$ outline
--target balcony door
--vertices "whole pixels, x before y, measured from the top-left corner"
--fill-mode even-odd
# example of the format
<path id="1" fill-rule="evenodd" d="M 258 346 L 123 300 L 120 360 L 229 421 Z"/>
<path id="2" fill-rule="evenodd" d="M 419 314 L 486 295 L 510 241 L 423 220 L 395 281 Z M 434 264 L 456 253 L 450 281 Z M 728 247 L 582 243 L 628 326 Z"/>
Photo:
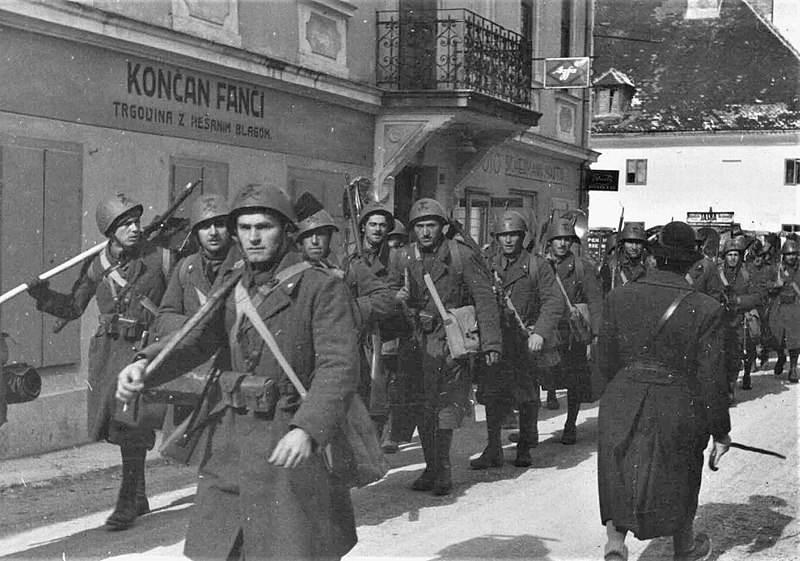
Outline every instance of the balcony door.
<path id="1" fill-rule="evenodd" d="M 437 16 L 438 0 L 399 0 L 400 37 L 398 55 L 398 78 L 400 90 L 429 90 L 436 89 L 436 58 Z"/>

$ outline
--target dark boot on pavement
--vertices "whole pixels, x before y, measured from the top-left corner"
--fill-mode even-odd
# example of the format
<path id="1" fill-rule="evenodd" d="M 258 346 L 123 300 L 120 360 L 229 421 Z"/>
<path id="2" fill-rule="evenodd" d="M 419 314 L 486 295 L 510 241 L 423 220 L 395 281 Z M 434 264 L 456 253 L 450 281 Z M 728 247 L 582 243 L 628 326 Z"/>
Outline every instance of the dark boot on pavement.
<path id="1" fill-rule="evenodd" d="M 429 491 L 433 489 L 436 476 L 435 443 L 435 431 L 431 422 L 425 421 L 418 426 L 419 436 L 422 448 L 426 466 L 422 474 L 411 485 L 411 490 L 422 491 Z"/>
<path id="2" fill-rule="evenodd" d="M 783 370 L 785 364 L 786 358 L 782 350 L 778 350 L 778 357 L 774 369 L 774 374 L 777 376 L 782 376 Z"/>
<path id="3" fill-rule="evenodd" d="M 753 360 L 746 360 L 744 367 L 744 372 L 741 387 L 742 390 L 752 390 L 751 371 L 753 364 Z"/>
<path id="4" fill-rule="evenodd" d="M 789 372 L 788 381 L 795 384 L 798 383 L 797 370 L 798 354 L 798 350 L 790 350 L 789 355 Z"/>
<path id="5" fill-rule="evenodd" d="M 433 488 L 433 494 L 439 496 L 448 495 L 452 490 L 452 481 L 450 455 L 453 431 L 452 429 L 440 429 L 436 431 L 436 476 Z"/>
<path id="6" fill-rule="evenodd" d="M 568 407 L 567 412 L 567 417 L 562 434 L 561 443 L 567 445 L 574 445 L 577 441 L 577 432 L 576 425 L 580 404 L 577 398 L 577 392 L 572 389 L 568 389 L 567 398 Z"/>
<path id="7" fill-rule="evenodd" d="M 547 390 L 547 408 L 550 410 L 558 410 L 560 405 L 558 400 L 556 394 L 555 390 Z"/>
<path id="8" fill-rule="evenodd" d="M 107 528 L 112 531 L 124 530 L 130 527 L 138 516 L 149 511 L 149 507 L 144 490 L 144 472 L 146 449 L 141 447 L 121 447 L 122 463 L 122 481 L 115 509 L 106 521 Z M 139 491 L 143 500 L 139 500 Z"/>
<path id="9" fill-rule="evenodd" d="M 470 461 L 470 465 L 471 469 L 480 470 L 492 467 L 502 467 L 504 463 L 504 459 L 501 438 L 501 428 L 504 418 L 504 408 L 494 403 L 489 402 L 486 406 L 487 446 L 479 457 Z"/>
<path id="10" fill-rule="evenodd" d="M 674 553 L 674 561 L 702 561 L 709 558 L 712 552 L 712 546 L 711 541 L 707 534 L 703 533 L 699 533 L 694 536 L 694 541 L 693 546 L 689 549 L 680 551 L 676 549 Z"/>
<path id="11" fill-rule="evenodd" d="M 530 448 L 538 446 L 538 415 L 539 405 L 538 400 L 521 404 L 519 408 L 520 414 L 520 426 L 519 441 L 517 447 L 517 456 L 514 462 L 515 467 L 530 467 L 532 460 L 530 454 Z"/>

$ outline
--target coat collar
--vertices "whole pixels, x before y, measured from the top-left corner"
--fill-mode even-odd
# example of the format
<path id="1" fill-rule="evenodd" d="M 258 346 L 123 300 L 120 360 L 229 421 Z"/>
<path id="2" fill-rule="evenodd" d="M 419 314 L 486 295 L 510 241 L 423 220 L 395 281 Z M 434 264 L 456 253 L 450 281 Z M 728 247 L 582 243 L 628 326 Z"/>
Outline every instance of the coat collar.
<path id="1" fill-rule="evenodd" d="M 506 269 L 502 268 L 505 259 L 503 255 L 499 252 L 492 257 L 492 268 L 497 271 L 503 282 L 503 287 L 508 287 L 520 279 L 529 275 L 530 255 L 527 251 L 523 249 L 514 262 Z"/>
<path id="2" fill-rule="evenodd" d="M 302 256 L 297 251 L 289 251 L 281 260 L 269 278 L 261 276 L 254 278 L 249 282 L 243 278 L 244 286 L 251 285 L 248 291 L 254 299 L 259 292 L 266 295 L 257 298 L 258 302 L 257 309 L 262 319 L 267 319 L 275 315 L 290 305 L 292 301 L 292 297 L 296 292 L 300 283 L 300 278 L 294 278 L 275 288 L 277 274 L 287 268 L 303 261 Z M 248 270 L 246 266 L 245 278 L 248 276 Z"/>

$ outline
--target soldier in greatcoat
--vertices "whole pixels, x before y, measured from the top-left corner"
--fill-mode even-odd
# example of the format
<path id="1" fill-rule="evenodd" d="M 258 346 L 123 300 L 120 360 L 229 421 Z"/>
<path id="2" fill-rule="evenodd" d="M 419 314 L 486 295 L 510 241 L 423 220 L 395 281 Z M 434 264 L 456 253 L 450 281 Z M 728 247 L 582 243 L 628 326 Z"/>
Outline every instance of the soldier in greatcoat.
<path id="1" fill-rule="evenodd" d="M 358 218 L 361 238 L 361 253 L 355 250 L 346 257 L 343 264 L 345 280 L 356 303 L 362 342 L 361 380 L 360 393 L 367 404 L 377 430 L 381 434 L 389 413 L 385 371 L 379 361 L 377 368 L 372 363 L 376 355 L 373 346 L 374 340 L 373 335 L 378 335 L 377 341 L 392 338 L 389 327 L 400 321 L 400 307 L 395 297 L 402 284 L 402 276 L 391 258 L 391 250 L 386 241 L 388 232 L 392 230 L 394 218 L 390 210 L 379 203 L 373 202 L 364 206 Z M 377 376 L 374 381 L 371 374 Z"/>
<path id="2" fill-rule="evenodd" d="M 191 559 L 250 559 L 267 560 L 340 558 L 356 544 L 354 516 L 347 483 L 350 477 L 335 465 L 329 471 L 322 451 L 333 442 L 333 458 L 340 457 L 338 434 L 358 381 L 358 332 L 347 286 L 327 269 L 307 263 L 299 252 L 291 251 L 295 216 L 289 199 L 279 188 L 250 185 L 243 189 L 232 201 L 229 223 L 244 257 L 243 266 L 222 272 L 225 281 L 240 279 L 218 312 L 183 339 L 165 362 L 148 376 L 148 385 L 161 383 L 201 362 L 221 346 L 230 349 L 232 372 L 221 374 L 217 388 L 222 398 L 210 429 L 210 441 L 200 468 L 196 500 L 190 516 L 184 554 Z M 304 400 L 241 306 L 248 298 L 308 393 Z M 146 366 L 159 349 L 158 344 L 143 351 L 141 358 L 120 373 L 117 396 L 126 402 L 142 389 Z"/>
<path id="3" fill-rule="evenodd" d="M 609 383 L 600 401 L 599 417 L 598 476 L 601 520 L 607 531 L 605 560 L 622 561 L 628 558 L 624 542 L 627 531 L 642 540 L 662 536 L 672 536 L 676 561 L 705 558 L 711 550 L 709 536 L 692 531 L 704 463 L 703 451 L 712 435 L 717 460 L 728 450 L 730 425 L 726 376 L 719 363 L 724 334 L 722 307 L 715 299 L 687 287 L 683 277 L 690 265 L 698 260 L 691 227 L 681 222 L 673 222 L 663 227 L 657 243 L 651 245 L 658 267 L 638 282 L 628 284 L 611 293 L 605 301 L 601 337 L 598 345 L 599 367 Z"/>
<path id="4" fill-rule="evenodd" d="M 769 284 L 769 290 L 772 300 L 769 316 L 770 330 L 780 346 L 778 353 L 778 361 L 775 367 L 775 375 L 782 375 L 785 362 L 785 348 L 789 354 L 789 371 L 788 382 L 798 384 L 797 365 L 798 355 L 800 351 L 800 266 L 798 266 L 798 242 L 790 239 L 784 242 L 781 251 L 781 261 L 776 268 L 774 281 Z"/>
<path id="5" fill-rule="evenodd" d="M 567 416 L 561 439 L 562 444 L 573 445 L 577 440 L 576 422 L 581 402 L 587 401 L 591 392 L 588 359 L 591 344 L 595 341 L 599 331 L 602 306 L 602 297 L 600 284 L 595 273 L 595 269 L 588 260 L 571 252 L 572 244 L 579 240 L 571 220 L 562 218 L 552 220 L 547 234 L 549 249 L 546 256 L 556 275 L 556 282 L 565 304 L 564 312 L 558 326 L 560 365 L 548 370 L 548 379 L 544 385 L 548 391 L 548 401 L 552 401 L 556 389 L 567 388 Z M 581 340 L 569 323 L 585 324 L 585 340 Z M 588 319 L 578 309 L 579 305 L 588 309 Z"/>
<path id="6" fill-rule="evenodd" d="M 128 529 L 137 516 L 150 512 L 145 490 L 145 453 L 155 445 L 154 430 L 132 426 L 116 418 L 114 394 L 117 373 L 128 364 L 152 331 L 157 309 L 165 289 L 166 282 L 163 274 L 161 253 L 143 239 L 140 222 L 143 206 L 121 192 L 105 198 L 98 203 L 96 213 L 97 228 L 108 238 L 108 246 L 83 269 L 70 294 L 62 294 L 50 289 L 45 281 L 29 282 L 29 292 L 36 300 L 39 310 L 65 320 L 74 320 L 80 317 L 95 296 L 100 316 L 98 329 L 90 343 L 88 362 L 87 399 L 89 436 L 95 440 L 105 440 L 120 447 L 122 459 L 122 481 L 115 509 L 105 523 L 110 530 Z"/>
<path id="7" fill-rule="evenodd" d="M 237 247 L 233 245 L 227 222 L 229 207 L 227 200 L 220 194 L 207 194 L 199 196 L 192 206 L 190 216 L 190 233 L 198 248 L 196 252 L 180 260 L 173 271 L 160 304 L 155 323 L 156 335 L 163 337 L 179 329 L 205 302 L 212 291 L 221 270 L 231 268 L 241 258 Z M 182 422 L 192 411 L 192 405 L 177 405 L 168 409 L 164 429 L 165 433 Z M 201 404 L 201 413 L 191 428 L 194 432 L 200 430 L 208 406 Z M 215 367 L 226 369 L 227 357 L 217 357 Z M 201 373 L 209 373 L 213 359 L 196 369 Z"/>
<path id="8" fill-rule="evenodd" d="M 491 367 L 499 361 L 502 343 L 498 309 L 489 275 L 479 256 L 461 242 L 445 239 L 443 227 L 449 222 L 442 205 L 433 199 L 423 198 L 415 202 L 410 211 L 410 223 L 414 230 L 417 241 L 403 248 L 402 263 L 408 282 L 403 289 L 409 321 L 413 327 L 407 348 L 400 353 L 401 370 L 417 376 L 424 398 L 417 424 L 426 466 L 420 477 L 413 482 L 412 489 L 442 495 L 449 494 L 452 489 L 450 454 L 453 432 L 461 423 L 463 414 L 468 410 L 471 385 L 469 359 L 454 360 L 450 355 L 442 319 L 430 290 L 426 285 L 425 275 L 429 275 L 444 307 L 450 309 L 472 304 L 475 308 L 481 343 L 482 359 Z"/>
<path id="9" fill-rule="evenodd" d="M 647 271 L 646 258 L 646 247 L 647 239 L 643 222 L 625 222 L 622 230 L 617 238 L 618 245 L 607 261 L 601 268 L 600 275 L 602 281 L 604 295 L 614 288 L 637 280 L 645 275 Z"/>
<path id="10" fill-rule="evenodd" d="M 769 246 L 756 239 L 748 249 L 753 259 L 745 264 L 750 275 L 754 286 L 762 294 L 762 302 L 755 312 L 760 322 L 761 331 L 757 343 L 757 352 L 760 364 L 758 368 L 763 368 L 768 361 L 769 347 L 766 335 L 768 331 L 767 311 L 769 307 L 769 294 L 768 287 L 774 276 L 774 269 L 769 251 Z"/>
<path id="11" fill-rule="evenodd" d="M 756 343 L 745 321 L 745 313 L 750 312 L 761 304 L 761 293 L 754 285 L 750 276 L 742 261 L 745 248 L 742 239 L 732 239 L 725 242 L 722 249 L 723 259 L 717 270 L 718 277 L 722 286 L 722 301 L 725 311 L 725 340 L 723 356 L 724 368 L 729 380 L 729 401 L 734 402 L 734 391 L 739 371 L 744 363 L 743 389 L 751 389 L 751 370 L 755 357 Z"/>
<path id="12" fill-rule="evenodd" d="M 724 288 L 717 273 L 717 262 L 708 253 L 716 254 L 719 248 L 718 243 L 718 234 L 716 237 L 707 235 L 699 229 L 695 230 L 695 239 L 698 250 L 699 259 L 687 271 L 685 275 L 686 282 L 696 290 L 709 295 L 718 300 L 722 298 Z"/>
<path id="13" fill-rule="evenodd" d="M 528 228 L 524 219 L 518 212 L 510 210 L 504 212 L 495 225 L 493 233 L 499 250 L 487 255 L 487 265 L 498 287 L 502 310 L 503 358 L 497 367 L 487 370 L 481 378 L 478 394 L 485 405 L 488 443 L 481 456 L 469 462 L 473 469 L 483 469 L 502 466 L 504 462 L 501 434 L 503 420 L 513 405 L 519 410 L 519 428 L 515 463 L 516 467 L 529 467 L 531 463 L 530 448 L 538 445 L 539 377 L 539 365 L 532 355 L 540 356 L 546 345 L 554 351 L 556 329 L 564 309 L 563 298 L 556 284 L 553 271 L 545 259 L 531 254 L 522 246 Z"/>

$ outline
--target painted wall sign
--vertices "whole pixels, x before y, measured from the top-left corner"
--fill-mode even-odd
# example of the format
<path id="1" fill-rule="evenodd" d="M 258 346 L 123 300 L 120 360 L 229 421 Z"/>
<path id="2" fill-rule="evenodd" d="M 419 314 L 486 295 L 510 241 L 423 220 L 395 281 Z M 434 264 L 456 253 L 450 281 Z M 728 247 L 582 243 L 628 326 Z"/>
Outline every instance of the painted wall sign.
<path id="1" fill-rule="evenodd" d="M 588 175 L 587 190 L 592 191 L 619 191 L 619 170 L 589 170 Z"/>
<path id="2" fill-rule="evenodd" d="M 9 55 L 0 66 L 0 110 L 132 131 L 242 146 L 255 149 L 305 155 L 313 153 L 316 158 L 364 165 L 372 160 L 374 118 L 366 113 L 323 101 L 272 89 L 255 81 L 250 83 L 173 64 L 124 54 L 112 50 L 0 26 L 4 50 Z"/>
<path id="3" fill-rule="evenodd" d="M 481 163 L 482 170 L 488 173 L 501 174 L 509 176 L 558 184 L 563 184 L 565 180 L 564 169 L 551 161 L 535 159 L 528 156 L 516 154 L 510 152 L 496 151 L 488 154 Z"/>

